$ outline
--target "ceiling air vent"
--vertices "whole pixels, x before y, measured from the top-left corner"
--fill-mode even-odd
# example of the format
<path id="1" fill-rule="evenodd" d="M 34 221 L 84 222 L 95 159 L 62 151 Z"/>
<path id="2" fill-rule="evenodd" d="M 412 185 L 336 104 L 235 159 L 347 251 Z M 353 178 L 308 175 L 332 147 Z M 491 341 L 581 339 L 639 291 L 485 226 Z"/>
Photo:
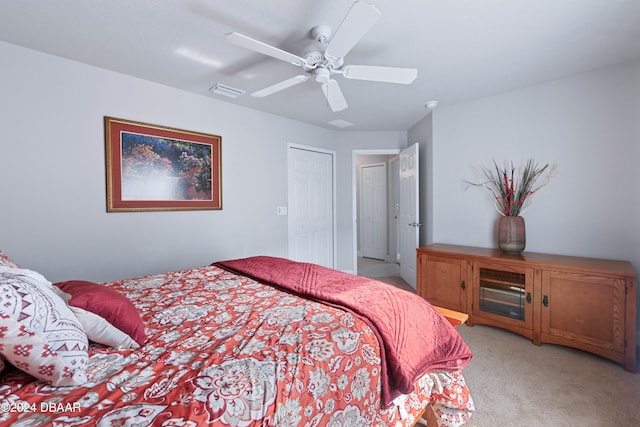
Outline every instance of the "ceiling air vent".
<path id="1" fill-rule="evenodd" d="M 236 98 L 246 92 L 245 91 L 227 86 L 219 83 L 217 83 L 208 90 L 214 94 L 232 98 Z"/>
<path id="2" fill-rule="evenodd" d="M 334 120 L 329 122 L 328 123 L 336 127 L 340 128 L 344 128 L 349 127 L 354 125 L 354 123 L 349 122 L 345 120 L 339 119 Z"/>

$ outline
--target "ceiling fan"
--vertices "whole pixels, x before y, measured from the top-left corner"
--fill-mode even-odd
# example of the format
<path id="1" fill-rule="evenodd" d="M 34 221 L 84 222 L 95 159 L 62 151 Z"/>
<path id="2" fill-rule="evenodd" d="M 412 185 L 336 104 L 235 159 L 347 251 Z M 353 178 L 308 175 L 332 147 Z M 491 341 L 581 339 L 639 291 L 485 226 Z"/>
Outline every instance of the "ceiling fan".
<path id="1" fill-rule="evenodd" d="M 417 69 L 379 66 L 357 65 L 343 65 L 345 56 L 376 22 L 381 15 L 380 11 L 372 4 L 356 0 L 331 39 L 331 29 L 325 25 L 319 25 L 311 28 L 311 36 L 317 42 L 310 45 L 301 56 L 296 55 L 236 32 L 231 32 L 225 35 L 230 42 L 253 51 L 302 67 L 304 73 L 277 83 L 250 94 L 255 97 L 264 97 L 304 82 L 313 76 L 317 83 L 321 83 L 323 93 L 331 109 L 335 112 L 344 110 L 348 105 L 338 83 L 332 76 L 338 73 L 347 79 L 351 79 L 406 84 L 412 83 L 417 76 Z"/>

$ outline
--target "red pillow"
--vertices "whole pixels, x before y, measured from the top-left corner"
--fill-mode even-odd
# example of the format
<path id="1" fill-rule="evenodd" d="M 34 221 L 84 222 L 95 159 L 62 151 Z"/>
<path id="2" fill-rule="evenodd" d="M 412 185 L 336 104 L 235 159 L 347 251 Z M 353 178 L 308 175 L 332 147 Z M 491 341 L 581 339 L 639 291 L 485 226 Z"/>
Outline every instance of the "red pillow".
<path id="1" fill-rule="evenodd" d="M 66 293 L 72 296 L 67 302 L 69 306 L 80 308 L 95 314 L 103 318 L 113 326 L 126 334 L 137 343 L 141 346 L 146 342 L 146 336 L 144 325 L 136 308 L 126 297 L 115 290 L 99 284 L 85 281 L 74 280 L 54 284 Z"/>

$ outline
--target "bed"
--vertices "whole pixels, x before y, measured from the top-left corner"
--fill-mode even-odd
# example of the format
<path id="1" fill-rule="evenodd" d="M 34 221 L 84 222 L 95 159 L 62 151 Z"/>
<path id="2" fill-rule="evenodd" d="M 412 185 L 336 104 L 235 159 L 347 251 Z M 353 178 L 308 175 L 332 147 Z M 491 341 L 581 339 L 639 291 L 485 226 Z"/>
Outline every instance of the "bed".
<path id="1" fill-rule="evenodd" d="M 53 284 L 37 272 L 22 268 L 0 251 L 0 424 L 9 426 L 74 425 L 118 426 L 414 426 L 428 413 L 441 426 L 461 426 L 470 418 L 474 408 L 462 371 L 473 355 L 451 324 L 428 303 L 413 294 L 387 284 L 314 265 L 266 256 L 224 261 L 197 268 L 97 284 L 76 279 Z"/>

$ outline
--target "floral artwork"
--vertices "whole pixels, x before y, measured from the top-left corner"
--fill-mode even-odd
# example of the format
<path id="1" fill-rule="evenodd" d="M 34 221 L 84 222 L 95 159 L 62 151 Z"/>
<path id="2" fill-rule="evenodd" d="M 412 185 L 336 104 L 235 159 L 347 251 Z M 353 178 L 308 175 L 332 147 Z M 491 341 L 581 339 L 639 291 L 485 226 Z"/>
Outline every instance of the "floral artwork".
<path id="1" fill-rule="evenodd" d="M 105 117 L 108 180 L 107 184 L 108 202 L 108 211 L 214 209 L 221 209 L 220 137 L 145 124 L 114 119 Z"/>
<path id="2" fill-rule="evenodd" d="M 123 200 L 208 200 L 211 196 L 211 145 L 180 141 L 130 133 L 122 133 L 122 176 Z"/>

